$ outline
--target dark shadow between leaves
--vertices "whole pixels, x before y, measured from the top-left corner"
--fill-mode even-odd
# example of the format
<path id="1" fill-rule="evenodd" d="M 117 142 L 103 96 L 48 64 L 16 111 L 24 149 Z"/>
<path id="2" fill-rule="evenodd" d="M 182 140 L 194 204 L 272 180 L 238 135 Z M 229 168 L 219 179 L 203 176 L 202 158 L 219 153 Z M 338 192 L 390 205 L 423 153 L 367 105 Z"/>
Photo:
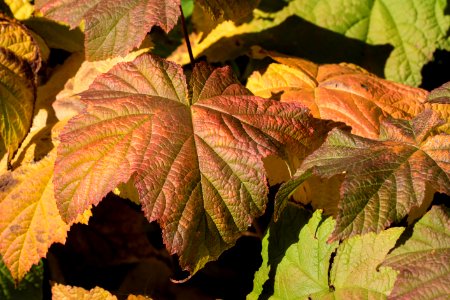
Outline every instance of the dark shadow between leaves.
<path id="1" fill-rule="evenodd" d="M 278 265 L 285 255 L 286 250 L 293 244 L 297 243 L 299 239 L 299 232 L 308 222 L 309 218 L 311 217 L 311 213 L 293 204 L 289 204 L 284 210 L 278 222 L 272 223 L 269 229 L 268 261 L 270 266 L 269 279 L 264 283 L 262 292 L 258 299 L 263 300 L 269 299 L 269 297 L 274 294 L 274 281 Z"/>
<path id="2" fill-rule="evenodd" d="M 356 64 L 381 77 L 384 77 L 384 68 L 387 59 L 394 48 L 390 45 L 373 46 L 355 39 L 348 38 L 342 35 L 320 27 L 308 22 L 301 18 L 296 16 L 291 16 L 278 26 L 260 32 L 238 35 L 221 39 L 212 45 L 198 56 L 206 55 L 210 61 L 225 61 L 240 56 L 249 50 L 252 45 L 258 45 L 267 50 L 271 50 L 290 55 L 301 57 L 317 63 L 334 63 L 347 62 Z"/>

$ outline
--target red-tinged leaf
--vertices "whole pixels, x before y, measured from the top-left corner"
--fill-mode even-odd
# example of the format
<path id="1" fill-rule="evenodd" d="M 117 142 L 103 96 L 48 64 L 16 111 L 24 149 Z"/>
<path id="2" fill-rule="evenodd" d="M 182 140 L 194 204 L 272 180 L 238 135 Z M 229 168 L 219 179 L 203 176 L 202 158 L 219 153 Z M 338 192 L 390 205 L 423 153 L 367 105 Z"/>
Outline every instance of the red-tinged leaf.
<path id="1" fill-rule="evenodd" d="M 41 0 L 36 3 L 37 6 L 44 15 L 52 19 L 68 23 L 72 28 L 76 26 L 84 19 L 86 23 L 85 30 L 85 43 L 86 55 L 89 60 L 100 60 L 115 56 L 123 56 L 141 43 L 153 26 L 160 26 L 164 31 L 169 32 L 176 24 L 180 13 L 179 8 L 180 0 L 137 0 L 129 1 L 123 0 L 117 1 L 101 0 L 83 1 L 71 0 Z"/>
<path id="2" fill-rule="evenodd" d="M 450 267 L 448 263 L 450 260 L 450 220 L 449 215 L 450 211 L 444 207 L 433 206 L 429 212 L 425 215 L 414 225 L 414 229 L 412 235 L 403 243 L 389 254 L 383 265 L 391 267 L 400 272 L 395 283 L 390 299 L 438 299 L 444 298 L 450 294 Z"/>
<path id="3" fill-rule="evenodd" d="M 70 222 L 91 204 L 95 205 L 121 182 L 126 182 L 133 175 L 145 214 L 150 221 L 158 220 L 163 230 L 164 241 L 170 252 L 179 254 L 181 265 L 194 273 L 207 262 L 218 257 L 224 250 L 232 246 L 242 231 L 246 230 L 253 219 L 265 210 L 267 189 L 262 158 L 271 154 L 285 155 L 283 144 L 289 144 L 296 153 L 303 153 L 330 128 L 330 123 L 313 119 L 302 106 L 263 99 L 253 96 L 237 81 L 228 67 L 215 69 L 205 64 L 199 64 L 194 68 L 188 85 L 180 66 L 149 55 L 142 55 L 132 62 L 118 64 L 107 73 L 98 77 L 87 91 L 80 95 L 87 106 L 84 112 L 72 119 L 62 134 L 55 169 L 55 189 L 59 208 L 63 218 Z"/>
<path id="4" fill-rule="evenodd" d="M 382 79 L 352 64 L 330 64 L 318 65 L 306 60 L 294 57 L 285 56 L 274 52 L 255 49 L 254 55 L 260 58 L 268 55 L 279 63 L 270 64 L 264 74 L 256 72 L 248 79 L 247 86 L 255 95 L 268 98 L 277 95 L 281 101 L 302 103 L 307 106 L 315 117 L 343 122 L 352 127 L 352 133 L 358 135 L 369 138 L 375 139 L 379 136 L 380 121 L 388 116 L 405 119 L 411 119 L 426 108 L 424 104 L 427 94 L 425 90 L 408 86 Z"/>
<path id="5" fill-rule="evenodd" d="M 441 123 L 436 112 L 427 110 L 411 121 L 388 119 L 383 122 L 381 129 L 381 141 L 371 140 L 357 136 L 338 130 L 331 131 L 325 143 L 316 151 L 304 160 L 302 165 L 292 179 L 281 187 L 276 198 L 276 211 L 278 215 L 289 196 L 304 182 L 312 175 L 327 178 L 340 174 L 345 174 L 345 178 L 340 188 L 340 201 L 338 206 L 337 223 L 332 239 L 339 239 L 372 231 L 379 232 L 394 222 L 400 221 L 414 208 L 418 208 L 432 196 L 434 191 L 450 194 L 450 136 L 445 134 L 434 135 L 430 136 L 430 132 Z"/>

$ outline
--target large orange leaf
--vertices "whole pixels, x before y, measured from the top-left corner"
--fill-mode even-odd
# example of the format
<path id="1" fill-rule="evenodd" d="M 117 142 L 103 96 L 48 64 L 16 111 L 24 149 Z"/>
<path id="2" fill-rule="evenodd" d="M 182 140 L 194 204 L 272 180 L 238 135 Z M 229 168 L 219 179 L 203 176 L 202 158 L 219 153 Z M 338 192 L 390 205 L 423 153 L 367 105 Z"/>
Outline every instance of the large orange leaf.
<path id="1" fill-rule="evenodd" d="M 85 30 L 85 43 L 86 55 L 89 60 L 99 60 L 114 56 L 123 56 L 136 47 L 138 47 L 152 27 L 156 25 L 168 33 L 176 24 L 180 13 L 179 8 L 180 0 L 138 0 L 128 1 L 122 0 L 118 1 L 100 0 L 37 0 L 36 5 L 44 15 L 52 19 L 68 23 L 72 28 L 76 26 L 84 19 L 86 23 Z"/>
<path id="2" fill-rule="evenodd" d="M 379 232 L 394 222 L 402 220 L 413 208 L 417 209 L 429 201 L 428 197 L 432 197 L 435 191 L 450 194 L 450 136 L 445 134 L 431 135 L 432 130 L 442 123 L 435 112 L 427 110 L 411 121 L 387 119 L 382 123 L 380 141 L 367 139 L 338 130 L 331 131 L 325 143 L 316 151 L 305 159 L 297 172 L 290 181 L 282 185 L 276 197 L 276 209 L 277 215 L 287 199 L 299 186 L 313 175 L 328 178 L 340 174 L 345 176 L 340 189 L 340 201 L 338 205 L 337 224 L 332 239 L 337 239 L 372 231 Z"/>
<path id="3" fill-rule="evenodd" d="M 164 242 L 171 253 L 179 253 L 182 267 L 194 272 L 232 246 L 242 231 L 246 230 L 256 216 L 261 215 L 265 208 L 267 189 L 262 158 L 272 154 L 285 155 L 284 143 L 299 155 L 304 155 L 310 148 L 330 127 L 330 123 L 311 118 L 303 106 L 258 98 L 250 94 L 235 78 L 228 67 L 215 69 L 203 63 L 195 67 L 187 83 L 181 67 L 146 53 L 132 62 L 118 64 L 107 73 L 99 76 L 86 92 L 80 94 L 87 107 L 83 112 L 72 119 L 63 131 L 55 167 L 55 189 L 59 209 L 64 219 L 71 222 L 91 204 L 95 205 L 121 182 L 126 182 L 133 176 L 146 217 L 151 221 L 158 220 L 163 230 Z"/>
<path id="4" fill-rule="evenodd" d="M 427 92 L 421 89 L 411 87 L 379 78 L 363 69 L 351 64 L 331 64 L 317 65 L 309 61 L 262 50 L 253 51 L 260 57 L 268 55 L 279 63 L 272 63 L 263 74 L 256 72 L 248 79 L 247 86 L 255 95 L 268 98 L 277 97 L 286 102 L 298 102 L 308 106 L 314 116 L 323 119 L 330 119 L 343 122 L 352 127 L 352 133 L 369 138 L 378 138 L 379 132 L 380 120 L 389 115 L 395 118 L 411 119 L 425 108 L 424 104 Z"/>

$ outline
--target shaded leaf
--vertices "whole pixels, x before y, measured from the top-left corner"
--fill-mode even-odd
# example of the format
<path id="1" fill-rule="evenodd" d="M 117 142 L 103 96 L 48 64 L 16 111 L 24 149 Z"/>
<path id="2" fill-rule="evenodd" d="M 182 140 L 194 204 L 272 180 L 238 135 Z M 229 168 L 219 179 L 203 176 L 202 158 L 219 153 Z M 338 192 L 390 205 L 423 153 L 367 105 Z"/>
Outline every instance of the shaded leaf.
<path id="1" fill-rule="evenodd" d="M 198 0 L 197 3 L 202 6 L 205 11 L 215 20 L 226 20 L 239 21 L 250 14 L 251 14 L 252 10 L 258 6 L 260 0 L 241 1 L 237 0 Z"/>
<path id="2" fill-rule="evenodd" d="M 49 156 L 34 164 L 25 165 L 12 172 L 5 173 L 0 179 L 1 192 L 0 197 L 0 210 L 2 217 L 0 221 L 0 252 L 14 279 L 20 281 L 33 265 L 45 256 L 51 244 L 65 241 L 68 227 L 61 219 L 55 202 L 52 182 L 53 166 L 56 151 L 52 151 Z"/>
<path id="3" fill-rule="evenodd" d="M 87 107 L 82 113 L 71 120 L 62 135 L 55 168 L 55 189 L 61 214 L 70 224 L 90 203 L 95 205 L 121 182 L 126 182 L 133 176 L 146 217 L 151 221 L 158 220 L 163 230 L 163 239 L 170 253 L 179 253 L 181 266 L 194 273 L 207 262 L 216 258 L 226 249 L 232 246 L 242 231 L 246 230 L 253 219 L 265 210 L 267 189 L 262 158 L 271 154 L 285 155 L 285 143 L 295 154 L 305 155 L 314 141 L 319 140 L 332 124 L 313 119 L 302 106 L 261 99 L 251 95 L 232 75 L 230 68 L 215 69 L 203 63 L 195 67 L 189 81 L 190 94 L 181 67 L 145 53 L 132 62 L 118 64 L 107 73 L 98 77 L 86 92 L 80 94 Z"/>
<path id="4" fill-rule="evenodd" d="M 432 196 L 429 190 L 450 194 L 450 165 L 449 154 L 450 136 L 443 134 L 430 136 L 430 132 L 441 123 L 436 113 L 430 111 L 426 111 L 411 121 L 390 119 L 383 122 L 381 130 L 381 141 L 370 140 L 337 130 L 331 131 L 327 139 L 323 145 L 306 159 L 292 179 L 281 187 L 276 197 L 276 212 L 279 213 L 285 202 L 295 190 L 299 186 L 313 174 L 326 179 L 338 174 L 345 174 L 345 178 L 340 189 L 340 200 L 338 208 L 337 225 L 332 239 L 341 239 L 355 234 L 373 231 L 378 232 L 388 226 L 393 222 L 398 222 L 409 213 L 412 208 L 418 208 L 426 201 L 425 196 Z"/>
<path id="5" fill-rule="evenodd" d="M 155 0 L 112 1 L 104 0 L 85 0 L 81 1 L 71 0 L 37 0 L 36 5 L 46 17 L 69 24 L 72 29 L 84 19 L 86 23 L 85 30 L 85 41 L 86 57 L 90 60 L 101 60 L 115 56 L 124 56 L 134 48 L 139 46 L 153 26 L 160 26 L 165 32 L 169 32 L 176 24 L 180 13 L 179 8 L 180 0 L 167 0 L 163 1 Z"/>
<path id="6" fill-rule="evenodd" d="M 80 29 L 76 28 L 71 30 L 70 31 L 68 26 L 43 18 L 39 17 L 34 17 L 24 21 L 24 24 L 35 32 L 41 37 L 45 40 L 46 44 L 51 48 L 61 49 L 65 50 L 69 52 L 80 52 L 84 50 L 84 36 Z"/>
<path id="7" fill-rule="evenodd" d="M 447 4 L 446 0 L 405 1 L 367 0 L 362 1 L 334 0 L 297 0 L 292 2 L 285 9 L 319 26 L 344 35 L 347 37 L 360 40 L 373 45 L 390 43 L 394 48 L 385 65 L 385 75 L 387 79 L 418 86 L 421 82 L 421 68 L 432 59 L 434 51 L 445 43 L 448 37 L 447 32 L 450 27 L 450 17 L 444 15 L 444 10 Z"/>
<path id="8" fill-rule="evenodd" d="M 333 64 L 317 65 L 304 59 L 286 56 L 276 53 L 255 49 L 255 55 L 260 57 L 269 56 L 278 62 L 271 64 L 263 74 L 255 72 L 248 79 L 247 88 L 255 94 L 262 97 L 269 98 L 273 95 L 279 95 L 281 101 L 289 102 L 293 101 L 301 103 L 307 106 L 315 117 L 334 120 L 343 122 L 352 127 L 352 133 L 369 138 L 376 139 L 379 135 L 380 122 L 384 117 L 390 116 L 395 118 L 410 119 L 425 109 L 424 103 L 427 94 L 425 90 L 414 88 L 379 78 L 354 65 L 348 64 Z"/>
<path id="9" fill-rule="evenodd" d="M 389 251 L 393 247 L 404 228 L 394 228 L 382 231 L 378 234 L 372 233 L 360 236 L 356 236 L 344 241 L 339 246 L 337 242 L 327 243 L 336 223 L 331 217 L 324 218 L 320 210 L 316 210 L 311 218 L 296 206 L 290 204 L 286 207 L 279 222 L 272 224 L 263 241 L 263 247 L 262 251 L 263 261 L 261 268 L 255 275 L 255 288 L 248 298 L 255 299 L 259 297 L 273 299 L 386 299 L 393 287 L 397 275 L 396 271 L 389 267 L 379 267 Z M 293 233 L 297 235 L 297 239 L 292 239 L 287 233 Z M 266 277 L 259 281 L 261 273 L 265 273 Z M 268 288 L 273 285 L 273 292 Z M 337 254 L 333 260 L 333 253 Z"/>
<path id="10" fill-rule="evenodd" d="M 392 267 L 400 272 L 390 298 L 395 299 L 437 299 L 444 298 L 450 294 L 450 288 L 448 284 L 450 277 L 450 268 L 448 263 L 450 260 L 450 224 L 449 211 L 445 207 L 433 206 L 430 211 L 415 224 L 412 236 L 404 243 L 390 253 L 383 265 Z"/>
<path id="11" fill-rule="evenodd" d="M 117 297 L 113 295 L 109 292 L 99 287 L 96 287 L 90 290 L 87 290 L 80 287 L 75 287 L 66 285 L 58 284 L 53 285 L 51 290 L 52 292 L 52 300 L 117 300 Z"/>
<path id="12" fill-rule="evenodd" d="M 27 273 L 21 282 L 16 286 L 17 281 L 13 279 L 8 269 L 2 260 L 0 255 L 0 298 L 3 300 L 18 300 L 22 299 L 31 300 L 41 300 L 43 293 L 42 289 L 44 273 L 44 270 L 42 262 L 37 265 L 33 266 L 31 270 Z"/>

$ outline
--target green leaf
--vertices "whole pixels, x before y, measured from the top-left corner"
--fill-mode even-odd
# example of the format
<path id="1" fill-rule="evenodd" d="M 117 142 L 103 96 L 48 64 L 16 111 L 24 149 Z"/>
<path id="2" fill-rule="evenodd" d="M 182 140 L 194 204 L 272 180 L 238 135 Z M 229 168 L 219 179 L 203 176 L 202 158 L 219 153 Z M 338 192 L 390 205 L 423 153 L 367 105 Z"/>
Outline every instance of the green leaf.
<path id="1" fill-rule="evenodd" d="M 158 220 L 162 228 L 164 241 L 170 252 L 179 254 L 181 265 L 193 273 L 207 262 L 218 257 L 224 250 L 232 246 L 242 231 L 246 230 L 253 219 L 264 211 L 268 191 L 262 158 L 272 154 L 285 155 L 285 145 L 289 145 L 290 151 L 303 155 L 309 151 L 309 147 L 329 130 L 329 123 L 312 118 L 303 106 L 267 100 L 253 96 L 238 82 L 228 67 L 215 69 L 203 63 L 194 68 L 188 84 L 180 66 L 145 53 L 132 62 L 118 64 L 105 74 L 100 75 L 81 96 L 87 107 L 82 113 L 71 120 L 62 135 L 55 167 L 55 187 L 58 206 L 64 219 L 71 223 L 76 216 L 92 204 L 96 205 L 107 193 L 132 176 L 138 190 L 145 215 L 151 221 Z"/>
<path id="2" fill-rule="evenodd" d="M 299 0 L 291 2 L 286 9 L 314 24 L 341 34 L 347 37 L 360 40 L 372 45 L 391 44 L 394 48 L 386 63 L 385 70 L 386 78 L 392 80 L 416 86 L 421 83 L 421 70 L 424 64 L 431 60 L 435 50 L 445 43 L 448 37 L 447 32 L 450 27 L 450 16 L 444 16 L 444 10 L 447 4 L 445 0 L 409 0 L 405 1 L 387 0 L 366 0 L 360 1 L 338 0 Z"/>
<path id="3" fill-rule="evenodd" d="M 85 30 L 85 41 L 86 57 L 90 60 L 101 60 L 115 56 L 124 56 L 134 48 L 139 46 L 153 26 L 160 26 L 164 31 L 168 32 L 176 25 L 180 12 L 179 10 L 180 0 L 135 0 L 131 1 L 123 0 L 119 1 L 97 0 L 37 0 L 36 5 L 45 16 L 55 20 L 67 23 L 73 28 L 76 26 L 84 19 L 86 23 Z"/>
<path id="4" fill-rule="evenodd" d="M 29 271 L 17 287 L 15 282 L 11 276 L 9 271 L 5 265 L 0 256 L 0 299 L 7 300 L 20 300 L 24 299 L 29 300 L 39 300 L 43 299 L 43 293 L 42 289 L 43 279 L 43 273 L 44 271 L 42 262 L 35 266 Z"/>
<path id="5" fill-rule="evenodd" d="M 393 222 L 399 222 L 414 208 L 418 208 L 429 201 L 435 191 L 450 194 L 450 136 L 445 134 L 431 136 L 430 132 L 441 123 L 436 113 L 428 110 L 411 121 L 388 119 L 382 123 L 380 141 L 371 140 L 357 136 L 338 130 L 331 131 L 325 143 L 305 160 L 292 179 L 281 187 L 276 197 L 276 211 L 279 212 L 289 197 L 300 185 L 312 175 L 327 178 L 340 174 L 345 174 L 345 178 L 340 189 L 340 198 L 337 225 L 332 238 L 339 239 L 361 233 L 373 231 L 378 232 L 387 227 Z"/>
<path id="6" fill-rule="evenodd" d="M 441 206 L 433 206 L 429 212 L 416 223 L 411 237 L 403 244 L 390 253 L 383 265 L 392 267 L 400 272 L 391 295 L 391 299 L 439 299 L 447 297 L 450 293 L 450 268 L 449 264 L 450 258 L 450 226 L 449 209 Z"/>
<path id="7" fill-rule="evenodd" d="M 9 161 L 12 157 L 13 153 L 17 150 L 21 142 L 25 137 L 31 125 L 33 109 L 33 104 L 35 100 L 35 96 L 34 77 L 30 67 L 27 63 L 21 60 L 12 52 L 4 48 L 0 48 L 0 112 L 1 116 L 0 129 L 0 136 L 4 145 L 5 149 L 8 153 Z"/>
<path id="8" fill-rule="evenodd" d="M 283 212 L 279 222 L 272 224 L 263 241 L 263 264 L 260 269 L 255 275 L 255 288 L 247 298 L 256 299 L 261 296 L 276 299 L 386 299 L 394 285 L 397 272 L 389 267 L 379 267 L 389 251 L 394 246 L 404 228 L 394 228 L 383 231 L 378 234 L 372 233 L 344 240 L 339 246 L 337 242 L 328 243 L 336 222 L 330 217 L 325 219 L 318 209 L 307 222 L 308 215 L 304 211 L 290 203 Z M 293 233 L 298 235 L 298 241 L 288 235 Z M 336 255 L 333 260 L 332 255 L 336 250 Z"/>

